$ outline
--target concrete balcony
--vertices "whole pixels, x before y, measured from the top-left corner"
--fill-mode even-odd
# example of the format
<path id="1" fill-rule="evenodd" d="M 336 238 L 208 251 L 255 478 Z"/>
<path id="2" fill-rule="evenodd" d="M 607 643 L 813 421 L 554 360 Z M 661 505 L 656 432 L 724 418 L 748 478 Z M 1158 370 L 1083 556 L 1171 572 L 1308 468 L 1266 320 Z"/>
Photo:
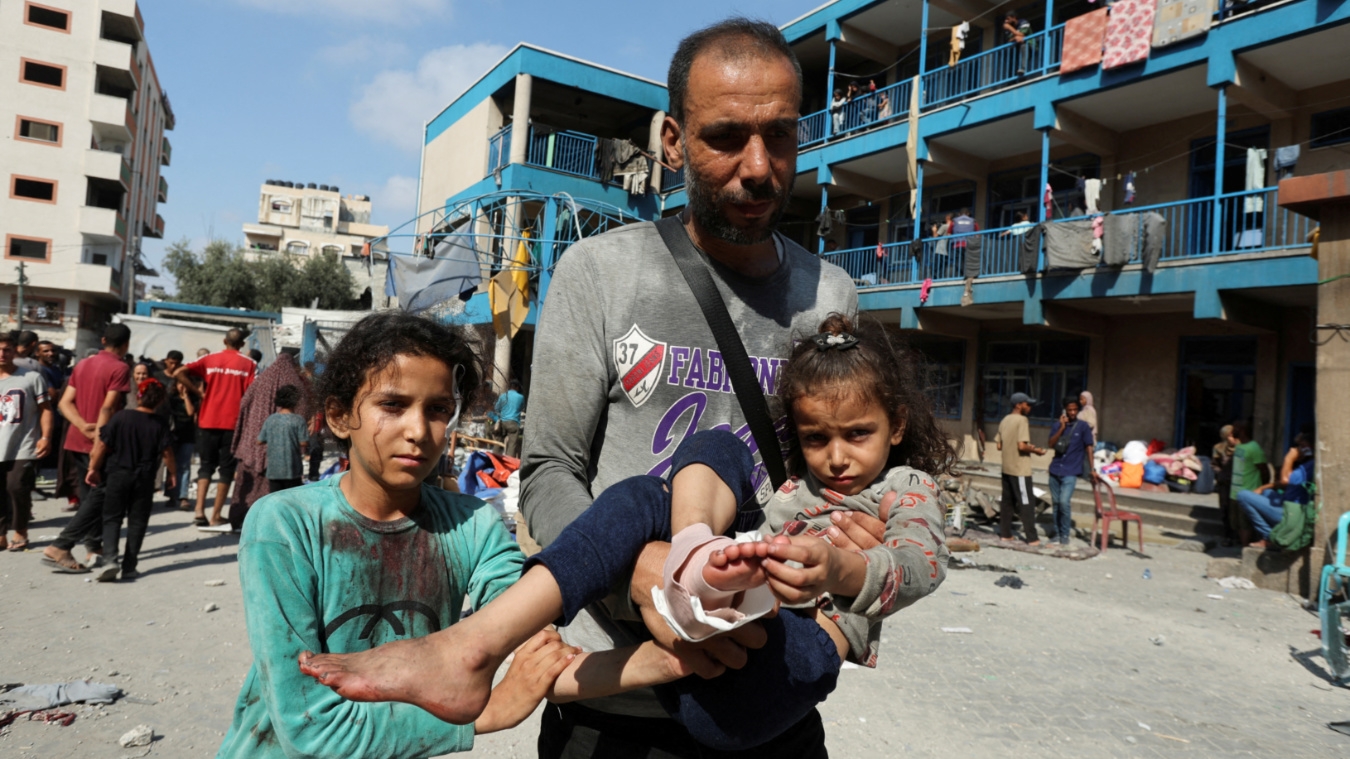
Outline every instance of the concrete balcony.
<path id="1" fill-rule="evenodd" d="M 123 182 L 124 187 L 130 188 L 130 169 L 122 155 L 115 152 L 87 149 L 84 165 L 84 174 L 89 177 Z"/>
<path id="2" fill-rule="evenodd" d="M 364 237 L 378 237 L 388 234 L 388 226 L 361 223 L 357 222 L 340 222 L 337 226 L 336 230 L 337 234 L 361 236 Z"/>
<path id="3" fill-rule="evenodd" d="M 161 176 L 158 182 L 158 202 L 163 203 L 167 203 L 168 184 L 165 178 Z"/>
<path id="4" fill-rule="evenodd" d="M 119 242 L 125 239 L 125 222 L 115 209 L 103 208 L 92 206 L 81 206 L 80 211 L 78 232 L 103 243 Z"/>
<path id="5" fill-rule="evenodd" d="M 83 293 L 113 293 L 113 270 L 108 266 L 84 263 L 71 263 L 55 267 L 29 266 L 26 271 L 27 282 L 31 287 L 64 290 L 73 290 Z"/>
<path id="6" fill-rule="evenodd" d="M 94 56 L 96 65 L 119 71 L 126 71 L 129 77 L 136 71 L 137 67 L 132 57 L 132 46 L 126 43 L 105 39 L 97 39 L 95 47 Z"/>
<path id="7" fill-rule="evenodd" d="M 102 94 L 93 94 L 90 98 L 90 121 L 96 125 L 98 131 L 104 138 L 129 143 L 133 137 L 132 126 L 134 122 L 130 113 L 129 103 L 126 99 Z"/>
<path id="8" fill-rule="evenodd" d="M 169 166 L 171 162 L 172 147 L 167 135 L 162 139 L 160 159 L 163 166 Z"/>

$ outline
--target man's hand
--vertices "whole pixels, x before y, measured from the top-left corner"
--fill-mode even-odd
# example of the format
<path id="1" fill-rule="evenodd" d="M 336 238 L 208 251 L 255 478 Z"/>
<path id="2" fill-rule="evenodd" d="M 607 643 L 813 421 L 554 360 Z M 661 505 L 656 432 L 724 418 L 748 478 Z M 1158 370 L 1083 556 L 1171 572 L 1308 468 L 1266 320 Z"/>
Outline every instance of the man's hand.
<path id="1" fill-rule="evenodd" d="M 89 469 L 86 474 L 85 483 L 91 487 L 97 487 L 101 485 L 101 475 L 96 469 Z"/>
<path id="2" fill-rule="evenodd" d="M 46 438 L 41 438 L 35 446 L 35 458 L 40 460 L 46 457 L 50 451 L 50 441 Z"/>
<path id="3" fill-rule="evenodd" d="M 676 634 L 654 608 L 650 592 L 653 587 L 663 587 L 664 565 L 670 550 L 669 543 L 655 542 L 647 544 L 637 560 L 631 584 L 631 599 L 639 608 L 643 620 L 656 643 L 688 664 L 695 674 L 707 679 L 721 675 L 727 668 L 739 669 L 745 666 L 747 659 L 746 648 L 762 648 L 767 642 L 767 635 L 759 623 L 752 623 L 697 643 L 686 642 Z"/>
<path id="4" fill-rule="evenodd" d="M 837 549 L 825 541 L 814 537 L 793 537 L 777 536 L 769 545 L 764 567 L 768 575 L 768 584 L 775 596 L 785 603 L 798 604 L 810 601 L 826 593 L 853 596 L 861 590 L 867 561 L 858 553 Z M 788 560 L 802 564 L 801 568 L 788 566 Z"/>
<path id="5" fill-rule="evenodd" d="M 97 429 L 96 423 L 86 423 L 80 426 L 79 431 L 91 442 L 95 440 Z"/>
<path id="6" fill-rule="evenodd" d="M 577 648 L 564 644 L 556 631 L 549 629 L 537 634 L 519 648 L 507 673 L 499 684 L 493 688 L 488 704 L 474 725 L 476 734 L 484 734 L 514 727 L 530 715 L 547 694 L 557 678 L 580 652 Z"/>

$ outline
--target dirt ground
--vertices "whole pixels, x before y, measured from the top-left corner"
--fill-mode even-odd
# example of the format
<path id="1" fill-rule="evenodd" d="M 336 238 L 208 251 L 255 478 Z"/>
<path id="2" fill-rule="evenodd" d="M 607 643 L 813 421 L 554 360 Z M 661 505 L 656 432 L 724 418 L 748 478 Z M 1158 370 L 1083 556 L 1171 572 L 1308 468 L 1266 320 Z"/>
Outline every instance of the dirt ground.
<path id="1" fill-rule="evenodd" d="M 836 757 L 943 756 L 1207 756 L 1318 757 L 1350 755 L 1350 738 L 1328 730 L 1325 723 L 1350 719 L 1350 691 L 1329 684 L 1312 629 L 1317 619 L 1288 596 L 1266 591 L 1224 591 L 1203 575 L 1207 556 L 1149 544 L 1147 556 L 1115 548 L 1096 558 L 1077 562 L 992 548 L 970 555 L 978 563 L 1011 571 L 952 570 L 938 593 L 888 620 L 879 668 L 846 670 L 823 711 L 831 753 Z M 70 706 L 77 719 L 68 727 L 19 720 L 0 735 L 0 756 L 96 759 L 149 756 L 191 759 L 213 756 L 230 722 L 233 704 L 251 659 L 246 640 L 235 558 L 237 538 L 197 532 L 186 514 L 156 506 L 136 582 L 102 584 L 52 572 L 38 561 L 41 547 L 67 519 L 54 502 L 38 502 L 32 531 L 36 550 L 0 555 L 0 683 L 50 683 L 85 678 L 117 685 L 129 696 L 105 707 Z M 538 715 L 513 731 L 480 737 L 474 756 L 533 757 Z M 117 738 L 140 723 L 153 727 L 157 738 L 148 748 L 124 749 Z M 1020 590 L 994 585 L 1010 571 L 1026 583 Z"/>

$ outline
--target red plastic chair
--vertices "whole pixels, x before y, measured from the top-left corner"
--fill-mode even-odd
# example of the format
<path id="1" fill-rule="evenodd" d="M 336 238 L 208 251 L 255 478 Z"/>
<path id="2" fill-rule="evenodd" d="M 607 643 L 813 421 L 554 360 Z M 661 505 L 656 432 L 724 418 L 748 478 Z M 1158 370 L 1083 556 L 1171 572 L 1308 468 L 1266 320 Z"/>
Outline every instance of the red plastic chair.
<path id="1" fill-rule="evenodd" d="M 1090 542 L 1095 542 L 1099 524 L 1101 528 L 1101 551 L 1105 552 L 1108 548 L 1110 527 L 1113 521 L 1120 522 L 1122 529 L 1122 544 L 1128 546 L 1128 523 L 1132 521 L 1138 523 L 1139 552 L 1144 553 L 1142 521 L 1140 516 L 1132 512 L 1118 510 L 1113 489 L 1103 480 L 1099 480 L 1093 490 L 1095 505 L 1094 525 Z M 1104 505 L 1103 491 L 1106 495 L 1106 502 L 1109 506 Z"/>

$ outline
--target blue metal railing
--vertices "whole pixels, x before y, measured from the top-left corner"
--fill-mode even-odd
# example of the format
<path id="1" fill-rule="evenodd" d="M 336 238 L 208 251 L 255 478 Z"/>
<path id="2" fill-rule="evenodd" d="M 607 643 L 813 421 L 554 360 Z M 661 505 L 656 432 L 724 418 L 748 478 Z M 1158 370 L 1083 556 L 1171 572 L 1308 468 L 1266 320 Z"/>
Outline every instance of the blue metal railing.
<path id="1" fill-rule="evenodd" d="M 596 157 L 597 138 L 592 135 L 569 131 L 546 131 L 531 125 L 529 146 L 526 162 L 531 165 L 552 169 L 592 179 L 599 179 Z"/>
<path id="2" fill-rule="evenodd" d="M 1308 248 L 1307 237 L 1317 222 L 1277 206 L 1278 188 L 1268 188 L 1138 207 L 1128 207 L 1111 212 L 1137 224 L 1127 263 L 1136 264 L 1143 262 L 1144 232 L 1154 214 L 1162 218 L 1160 261 L 1178 261 L 1221 256 Z M 824 254 L 825 259 L 846 269 L 860 289 L 901 284 L 918 284 L 929 278 L 937 282 L 962 280 L 965 275 L 965 254 L 979 237 L 980 263 L 979 278 L 1018 274 L 1027 226 L 1017 226 L 921 240 L 916 257 L 911 255 L 914 244 L 907 242 L 884 245 L 879 256 L 877 246 L 836 251 Z M 1214 242 L 1216 210 L 1221 214 L 1218 246 Z M 1091 217 L 1079 216 L 1050 222 L 1082 221 Z M 1038 255 L 1037 270 L 1044 270 L 1044 254 Z"/>
<path id="3" fill-rule="evenodd" d="M 509 163 L 512 127 L 509 123 L 491 137 L 489 141 L 489 154 L 488 173 L 491 174 Z"/>
<path id="4" fill-rule="evenodd" d="M 921 107 L 926 109 L 953 102 L 983 91 L 999 87 L 1056 70 L 1062 57 L 1063 24 L 1052 28 L 1049 33 L 1041 32 L 1028 36 L 1022 44 L 1006 44 L 959 61 L 955 66 L 948 66 L 924 75 L 922 82 Z M 1045 46 L 1051 45 L 1050 66 L 1046 66 Z"/>
<path id="5" fill-rule="evenodd" d="M 827 109 L 800 117 L 798 124 L 798 137 L 799 149 L 825 141 L 826 120 L 830 117 Z"/>
<path id="6" fill-rule="evenodd" d="M 661 190 L 663 193 L 673 191 L 682 188 L 685 184 L 685 172 L 683 167 L 676 171 L 672 171 L 663 167 L 661 168 L 662 174 Z"/>

